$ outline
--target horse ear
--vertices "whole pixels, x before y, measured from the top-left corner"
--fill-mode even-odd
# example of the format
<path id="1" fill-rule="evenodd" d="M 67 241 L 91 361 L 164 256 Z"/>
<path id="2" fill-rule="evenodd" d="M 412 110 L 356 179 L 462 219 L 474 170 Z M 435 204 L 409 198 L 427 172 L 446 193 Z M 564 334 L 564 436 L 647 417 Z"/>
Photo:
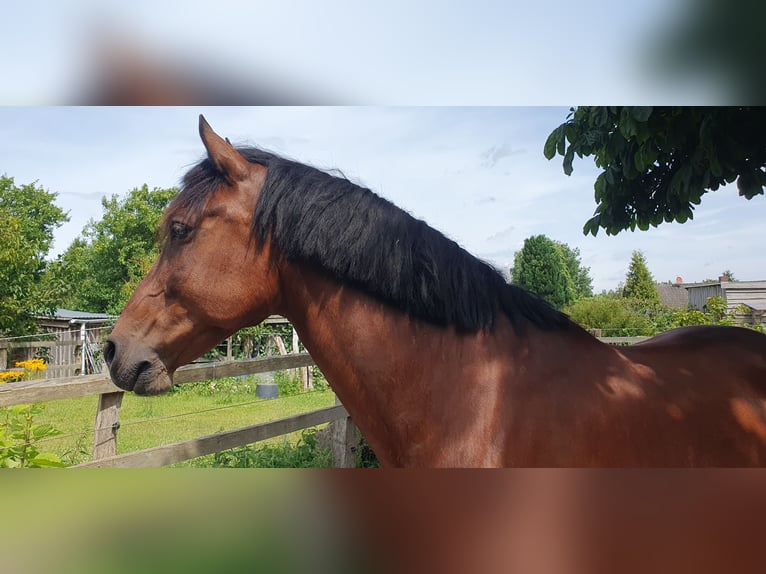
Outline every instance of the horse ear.
<path id="1" fill-rule="evenodd" d="M 231 144 L 228 139 L 224 139 L 215 133 L 203 116 L 199 115 L 199 132 L 203 143 L 208 153 L 208 157 L 216 168 L 231 184 L 246 179 L 248 175 L 249 163 Z"/>

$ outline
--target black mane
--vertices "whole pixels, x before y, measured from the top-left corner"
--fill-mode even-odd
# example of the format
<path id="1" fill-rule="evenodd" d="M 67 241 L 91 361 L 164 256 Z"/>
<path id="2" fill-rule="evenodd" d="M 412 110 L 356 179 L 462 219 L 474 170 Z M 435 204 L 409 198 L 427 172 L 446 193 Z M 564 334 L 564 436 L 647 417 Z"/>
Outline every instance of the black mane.
<path id="1" fill-rule="evenodd" d="M 516 286 L 508 284 L 496 269 L 472 256 L 453 241 L 376 194 L 347 180 L 255 148 L 237 148 L 246 159 L 269 168 L 254 213 L 251 233 L 259 246 L 270 236 L 273 245 L 290 261 L 311 263 L 342 282 L 353 286 L 419 319 L 443 326 L 453 325 L 460 331 L 472 332 L 493 328 L 498 311 L 504 312 L 518 330 L 526 321 L 544 329 L 564 329 L 570 324 L 567 317 L 536 296 Z M 206 158 L 184 176 L 182 191 L 171 206 L 201 209 L 205 197 L 223 183 L 223 178 Z"/>

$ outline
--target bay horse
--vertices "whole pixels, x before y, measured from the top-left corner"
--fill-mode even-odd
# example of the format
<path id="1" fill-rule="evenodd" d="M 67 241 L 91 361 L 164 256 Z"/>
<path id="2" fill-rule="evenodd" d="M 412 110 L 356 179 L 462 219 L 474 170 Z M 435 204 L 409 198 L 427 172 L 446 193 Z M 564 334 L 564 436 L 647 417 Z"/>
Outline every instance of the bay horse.
<path id="1" fill-rule="evenodd" d="M 103 349 L 112 379 L 120 388 L 147 396 L 170 390 L 174 372 L 243 327 L 257 324 L 273 313 L 288 317 L 308 351 L 384 466 L 453 467 L 555 466 L 602 467 L 755 466 L 766 465 L 766 335 L 736 327 L 692 327 L 673 330 L 636 346 L 618 348 L 602 343 L 539 298 L 507 282 L 497 270 L 469 254 L 452 240 L 370 191 L 350 181 L 252 147 L 233 147 L 200 116 L 199 132 L 208 156 L 184 175 L 182 187 L 162 218 L 160 257 L 132 295 Z"/>

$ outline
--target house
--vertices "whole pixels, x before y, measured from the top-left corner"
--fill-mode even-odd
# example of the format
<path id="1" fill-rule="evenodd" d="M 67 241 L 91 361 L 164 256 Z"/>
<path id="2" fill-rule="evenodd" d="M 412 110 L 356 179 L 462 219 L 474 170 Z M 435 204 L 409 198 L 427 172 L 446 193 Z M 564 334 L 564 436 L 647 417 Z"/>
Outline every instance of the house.
<path id="1" fill-rule="evenodd" d="M 734 314 L 737 321 L 742 323 L 759 324 L 766 324 L 766 280 L 752 281 L 728 281 L 726 277 L 721 276 L 717 282 L 683 284 L 689 295 L 689 303 L 691 307 L 700 310 L 704 310 L 707 300 L 711 297 L 720 297 L 726 299 L 728 311 Z"/>

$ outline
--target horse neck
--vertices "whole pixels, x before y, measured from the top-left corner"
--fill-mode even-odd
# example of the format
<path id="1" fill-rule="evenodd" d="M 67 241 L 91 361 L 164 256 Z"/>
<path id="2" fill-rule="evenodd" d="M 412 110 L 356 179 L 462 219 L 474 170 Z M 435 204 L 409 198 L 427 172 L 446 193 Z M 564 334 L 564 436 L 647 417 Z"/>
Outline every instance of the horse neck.
<path id="1" fill-rule="evenodd" d="M 454 413 L 466 411 L 455 404 L 465 400 L 463 389 L 472 386 L 463 374 L 481 369 L 491 362 L 488 353 L 501 354 L 510 359 L 508 351 L 498 353 L 497 345 L 507 349 L 514 346 L 506 335 L 513 332 L 509 326 L 501 337 L 487 334 L 459 335 L 453 329 L 436 326 L 412 319 L 406 314 L 312 270 L 290 264 L 282 273 L 282 313 L 292 322 L 305 346 L 383 464 L 392 465 L 433 464 L 418 458 L 418 443 L 427 451 L 429 429 L 442 427 L 458 428 L 461 424 Z M 507 379 L 512 363 L 498 366 L 495 361 L 495 374 L 484 376 L 481 401 L 492 401 L 494 394 L 502 394 L 500 382 Z"/>

